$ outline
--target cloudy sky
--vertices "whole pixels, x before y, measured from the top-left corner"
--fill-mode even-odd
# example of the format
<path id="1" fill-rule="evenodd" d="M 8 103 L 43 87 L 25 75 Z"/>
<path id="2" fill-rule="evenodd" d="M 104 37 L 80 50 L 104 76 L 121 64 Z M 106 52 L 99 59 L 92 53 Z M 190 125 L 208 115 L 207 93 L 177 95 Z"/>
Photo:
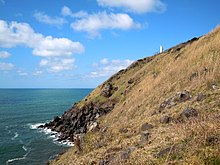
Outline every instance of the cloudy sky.
<path id="1" fill-rule="evenodd" d="M 179 43 L 195 37 L 199 37 L 213 29 L 220 23 L 220 12 L 219 8 L 220 4 L 220 0 L 154 0 L 48 0 L 0 0 L 0 88 L 94 88 L 116 72 L 126 67 L 136 60 L 157 53 L 161 44 L 167 49 Z"/>

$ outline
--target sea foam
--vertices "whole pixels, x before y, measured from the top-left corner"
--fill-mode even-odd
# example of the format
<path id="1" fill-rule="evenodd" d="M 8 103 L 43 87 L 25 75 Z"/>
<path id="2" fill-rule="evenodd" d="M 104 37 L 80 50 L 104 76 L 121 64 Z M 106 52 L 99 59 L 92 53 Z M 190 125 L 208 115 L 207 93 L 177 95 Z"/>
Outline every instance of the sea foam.
<path id="1" fill-rule="evenodd" d="M 37 123 L 35 124 L 28 124 L 31 130 L 32 129 L 39 129 L 37 128 L 41 125 L 44 125 L 46 123 Z"/>
<path id="2" fill-rule="evenodd" d="M 22 148 L 25 152 L 26 151 L 28 150 L 26 146 L 22 146 Z"/>
<path id="3" fill-rule="evenodd" d="M 16 132 L 15 131 L 13 138 L 12 136 L 11 140 L 14 140 L 20 135 Z"/>
<path id="4" fill-rule="evenodd" d="M 32 150 L 29 150 L 23 157 L 10 159 L 6 161 L 6 165 L 7 165 L 12 162 L 26 159 L 26 158 L 30 152 Z M 23 146 L 22 148 L 24 149 Z"/>
<path id="5" fill-rule="evenodd" d="M 39 126 L 46 124 L 44 123 L 38 123 L 34 124 L 28 124 L 31 130 L 32 129 L 37 129 L 41 132 L 47 135 L 50 135 L 47 137 L 53 139 L 53 143 L 54 143 L 58 145 L 62 145 L 70 147 L 75 145 L 74 144 L 74 143 L 69 140 L 66 140 L 58 141 L 61 135 L 61 134 L 48 128 L 39 128 Z"/>

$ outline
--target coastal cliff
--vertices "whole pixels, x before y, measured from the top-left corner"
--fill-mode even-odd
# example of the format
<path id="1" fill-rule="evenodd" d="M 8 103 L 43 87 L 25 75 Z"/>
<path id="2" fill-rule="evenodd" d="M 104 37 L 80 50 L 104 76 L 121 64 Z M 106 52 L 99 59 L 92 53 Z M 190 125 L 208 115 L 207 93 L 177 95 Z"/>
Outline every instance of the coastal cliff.
<path id="1" fill-rule="evenodd" d="M 76 145 L 49 163 L 52 164 L 96 164 L 102 165 L 109 164 L 210 164 L 216 164 L 220 163 L 220 57 L 220 27 L 217 27 L 215 30 L 199 38 L 194 38 L 153 56 L 138 60 L 125 69 L 118 72 L 109 79 L 99 86 L 85 98 L 77 103 L 60 117 L 56 117 L 53 121 L 42 126 L 49 128 L 60 133 L 60 140 L 67 140 L 74 141 L 75 136 L 80 136 L 80 144 Z"/>

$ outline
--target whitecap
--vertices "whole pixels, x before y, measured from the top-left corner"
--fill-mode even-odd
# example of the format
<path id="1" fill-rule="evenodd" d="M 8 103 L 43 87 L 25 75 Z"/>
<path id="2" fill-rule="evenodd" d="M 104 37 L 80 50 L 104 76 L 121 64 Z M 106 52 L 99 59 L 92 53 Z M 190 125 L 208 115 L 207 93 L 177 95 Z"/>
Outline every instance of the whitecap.
<path id="1" fill-rule="evenodd" d="M 54 139 L 56 139 L 57 138 L 55 134 L 52 134 L 50 137 Z"/>
<path id="2" fill-rule="evenodd" d="M 61 136 L 61 133 L 55 132 L 53 130 L 49 138 L 52 138 L 54 143 L 58 145 L 67 146 L 69 147 L 74 146 L 74 143 L 72 142 L 68 139 L 60 141 L 59 140 Z"/>
<path id="3" fill-rule="evenodd" d="M 38 123 L 34 124 L 28 124 L 31 130 L 32 129 L 38 129 L 38 127 L 45 124 L 46 123 Z"/>
<path id="4" fill-rule="evenodd" d="M 47 135 L 49 135 L 48 137 L 49 139 L 53 139 L 53 142 L 58 145 L 62 145 L 67 146 L 69 147 L 74 145 L 73 142 L 69 141 L 70 140 L 58 141 L 59 137 L 60 139 L 61 134 L 55 131 L 53 131 L 49 128 L 37 128 L 41 125 L 43 125 L 46 123 L 38 123 L 36 124 L 29 124 L 30 128 L 33 129 L 39 129 L 39 131 Z"/>
<path id="5" fill-rule="evenodd" d="M 27 155 L 29 154 L 31 150 L 29 150 L 23 157 L 10 159 L 6 161 L 6 165 L 7 165 L 12 162 L 26 159 Z M 22 148 L 23 148 L 23 147 L 22 146 Z"/>
<path id="6" fill-rule="evenodd" d="M 44 123 L 37 123 L 35 124 L 28 124 L 31 130 L 32 129 L 37 129 L 41 132 L 47 135 L 51 135 L 52 138 L 57 138 L 58 134 L 57 132 L 53 131 L 49 128 L 39 128 L 39 126 L 44 125 L 46 124 Z"/>
<path id="7" fill-rule="evenodd" d="M 19 135 L 16 131 L 14 134 L 14 137 L 11 138 L 11 140 L 15 140 Z"/>
<path id="8" fill-rule="evenodd" d="M 57 132 L 50 130 L 52 129 L 46 128 L 45 127 L 42 131 L 46 134 L 52 134 Z"/>
<path id="9" fill-rule="evenodd" d="M 69 143 L 68 141 L 66 145 L 72 147 L 70 146 L 74 146 L 74 143 L 69 141 Z"/>
<path id="10" fill-rule="evenodd" d="M 55 139 L 53 140 L 54 144 L 58 145 L 65 146 L 69 147 L 74 146 L 74 143 L 69 140 L 66 140 L 58 141 L 58 138 L 56 141 Z"/>
<path id="11" fill-rule="evenodd" d="M 22 146 L 22 148 L 25 152 L 26 151 L 28 150 L 26 146 Z"/>
<path id="12" fill-rule="evenodd" d="M 20 157 L 22 158 L 18 158 L 10 159 L 6 161 L 6 165 L 7 165 L 12 162 L 22 160 L 23 160 L 27 157 Z"/>

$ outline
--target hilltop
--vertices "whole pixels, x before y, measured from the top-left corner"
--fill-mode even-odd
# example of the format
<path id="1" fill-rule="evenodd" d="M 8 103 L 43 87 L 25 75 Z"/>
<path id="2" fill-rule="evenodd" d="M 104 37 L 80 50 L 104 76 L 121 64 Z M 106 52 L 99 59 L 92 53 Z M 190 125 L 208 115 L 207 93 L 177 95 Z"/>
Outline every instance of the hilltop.
<path id="1" fill-rule="evenodd" d="M 101 165 L 108 164 L 220 164 L 220 68 L 220 27 L 217 28 L 206 35 L 187 41 L 156 55 L 138 60 L 132 64 L 126 69 L 120 71 L 95 89 L 94 91 L 63 114 L 62 117 L 57 117 L 45 126 L 62 133 L 60 140 L 68 139 L 74 141 L 74 136 L 78 135 L 76 140 L 77 144 L 66 152 L 60 155 L 57 159 L 50 162 L 52 164 L 97 164 Z"/>

